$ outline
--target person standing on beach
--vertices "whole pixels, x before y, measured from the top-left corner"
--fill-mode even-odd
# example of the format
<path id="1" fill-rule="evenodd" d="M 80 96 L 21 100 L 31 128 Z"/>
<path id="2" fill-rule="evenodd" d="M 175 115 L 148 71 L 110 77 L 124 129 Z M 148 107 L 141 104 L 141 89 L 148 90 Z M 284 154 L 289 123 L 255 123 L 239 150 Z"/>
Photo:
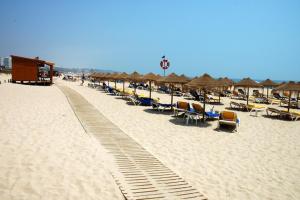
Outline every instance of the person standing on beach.
<path id="1" fill-rule="evenodd" d="M 81 85 L 83 85 L 85 77 L 83 72 L 81 80 L 82 81 Z"/>

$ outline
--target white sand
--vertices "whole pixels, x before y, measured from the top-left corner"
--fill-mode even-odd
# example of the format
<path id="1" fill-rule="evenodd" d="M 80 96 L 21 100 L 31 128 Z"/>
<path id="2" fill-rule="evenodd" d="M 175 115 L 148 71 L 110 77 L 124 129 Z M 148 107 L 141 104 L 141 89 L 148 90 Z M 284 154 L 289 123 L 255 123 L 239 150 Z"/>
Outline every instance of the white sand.
<path id="1" fill-rule="evenodd" d="M 99 143 L 92 137 L 85 133 L 70 107 L 65 97 L 56 86 L 45 87 L 41 86 L 31 86 L 16 84 L 5 83 L 0 85 L 0 200 L 10 200 L 59 199 L 103 199 L 111 200 L 123 198 L 112 177 L 109 170 L 114 165 L 111 159 Z M 0 74 L 1 79 L 7 79 Z"/>
<path id="2" fill-rule="evenodd" d="M 107 117 L 164 163 L 191 183 L 210 200 L 225 199 L 300 199 L 300 122 L 275 120 L 263 117 L 252 117 L 246 112 L 237 112 L 241 122 L 238 133 L 216 132 L 217 121 L 207 122 L 208 126 L 184 125 L 183 121 L 175 119 L 164 113 L 153 114 L 148 111 L 149 107 L 127 105 L 125 101 L 118 98 L 90 88 L 79 86 L 79 82 L 74 83 L 61 81 L 83 95 L 88 101 L 94 105 Z M 160 97 L 161 102 L 170 103 L 170 95 L 153 93 L 153 97 Z M 224 98 L 225 106 L 215 106 L 215 110 L 222 110 L 229 105 L 229 99 Z M 137 92 L 148 94 L 145 90 Z M 175 101 L 180 98 L 175 97 Z"/>
<path id="3" fill-rule="evenodd" d="M 237 133 L 218 132 L 214 129 L 218 126 L 216 121 L 210 121 L 206 127 L 193 124 L 187 126 L 180 119 L 176 120 L 170 115 L 163 113 L 152 114 L 149 107 L 127 105 L 125 101 L 84 86 L 79 86 L 79 82 L 72 83 L 58 80 L 63 84 L 67 85 L 79 92 L 91 103 L 97 107 L 104 115 L 168 166 L 192 184 L 202 193 L 211 200 L 228 199 L 300 199 L 300 122 L 274 120 L 260 116 L 252 118 L 249 113 L 237 112 L 241 122 Z M 5 83 L 0 85 L 0 199 L 123 199 L 110 174 L 110 169 L 115 166 L 112 158 L 94 138 L 86 134 L 80 125 L 64 96 L 56 86 L 44 87 Z M 153 97 L 159 97 L 161 102 L 170 103 L 170 95 L 153 93 Z M 215 110 L 223 110 L 231 100 L 224 98 L 225 106 L 215 106 Z M 148 94 L 145 90 L 137 92 Z M 181 98 L 175 97 L 174 102 Z"/>

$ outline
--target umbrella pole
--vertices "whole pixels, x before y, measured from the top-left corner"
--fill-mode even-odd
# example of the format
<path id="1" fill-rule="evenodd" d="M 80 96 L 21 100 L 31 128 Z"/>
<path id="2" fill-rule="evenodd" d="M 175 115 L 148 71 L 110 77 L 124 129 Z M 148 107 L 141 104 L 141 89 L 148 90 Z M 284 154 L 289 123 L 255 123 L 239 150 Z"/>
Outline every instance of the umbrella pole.
<path id="1" fill-rule="evenodd" d="M 269 87 L 267 87 L 267 98 L 268 100 L 269 88 Z"/>
<path id="2" fill-rule="evenodd" d="M 125 81 L 123 79 L 123 94 L 125 90 L 124 89 L 125 85 Z"/>
<path id="3" fill-rule="evenodd" d="M 249 94 L 249 86 L 247 89 L 247 104 L 248 106 Z"/>
<path id="4" fill-rule="evenodd" d="M 206 96 L 206 92 L 204 89 L 203 94 L 204 92 L 204 96 L 203 109 L 203 119 L 202 119 L 204 123 L 205 119 L 205 108 Z"/>
<path id="5" fill-rule="evenodd" d="M 173 85 L 171 85 L 171 110 L 173 110 Z"/>
<path id="6" fill-rule="evenodd" d="M 115 81 L 115 90 L 116 88 L 116 79 Z"/>
<path id="7" fill-rule="evenodd" d="M 136 82 L 134 82 L 134 91 L 136 95 Z"/>
<path id="8" fill-rule="evenodd" d="M 109 85 L 109 80 L 108 82 L 108 87 Z"/>
<path id="9" fill-rule="evenodd" d="M 221 91 L 220 89 L 219 94 L 219 103 L 220 103 Z"/>
<path id="10" fill-rule="evenodd" d="M 149 87 L 150 95 L 150 100 L 151 98 L 151 92 L 152 88 L 151 87 L 151 83 L 152 81 L 150 79 L 149 84 L 150 89 Z"/>
<path id="11" fill-rule="evenodd" d="M 293 92 L 289 91 L 289 98 L 288 109 L 288 113 L 290 109 L 291 93 Z"/>

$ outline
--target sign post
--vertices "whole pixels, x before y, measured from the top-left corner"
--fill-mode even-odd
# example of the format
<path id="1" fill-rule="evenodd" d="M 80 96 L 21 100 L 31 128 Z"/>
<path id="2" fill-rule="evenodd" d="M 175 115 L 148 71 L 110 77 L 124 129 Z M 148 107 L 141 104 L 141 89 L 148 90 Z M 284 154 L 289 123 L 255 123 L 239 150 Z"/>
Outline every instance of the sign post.
<path id="1" fill-rule="evenodd" d="M 168 59 L 164 56 L 163 55 L 161 62 L 160 61 L 160 66 L 164 71 L 164 77 L 165 75 L 165 70 L 169 68 L 170 67 L 170 63 Z"/>

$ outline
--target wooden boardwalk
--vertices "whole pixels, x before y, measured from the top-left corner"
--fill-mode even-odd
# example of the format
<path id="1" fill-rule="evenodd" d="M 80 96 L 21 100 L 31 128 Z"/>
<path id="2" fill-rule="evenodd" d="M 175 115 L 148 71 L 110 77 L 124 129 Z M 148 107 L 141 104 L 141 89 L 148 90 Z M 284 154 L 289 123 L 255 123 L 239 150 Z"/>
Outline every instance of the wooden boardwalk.
<path id="1" fill-rule="evenodd" d="M 182 178 L 177 175 L 121 130 L 104 116 L 92 105 L 78 93 L 69 87 L 59 85 L 58 87 L 61 89 L 66 96 L 73 110 L 86 132 L 96 138 L 107 150 L 114 157 L 118 170 L 112 172 L 114 178 L 125 198 L 129 200 L 143 200 L 166 199 L 174 200 L 179 199 L 200 199 L 202 200 L 207 199 Z"/>

